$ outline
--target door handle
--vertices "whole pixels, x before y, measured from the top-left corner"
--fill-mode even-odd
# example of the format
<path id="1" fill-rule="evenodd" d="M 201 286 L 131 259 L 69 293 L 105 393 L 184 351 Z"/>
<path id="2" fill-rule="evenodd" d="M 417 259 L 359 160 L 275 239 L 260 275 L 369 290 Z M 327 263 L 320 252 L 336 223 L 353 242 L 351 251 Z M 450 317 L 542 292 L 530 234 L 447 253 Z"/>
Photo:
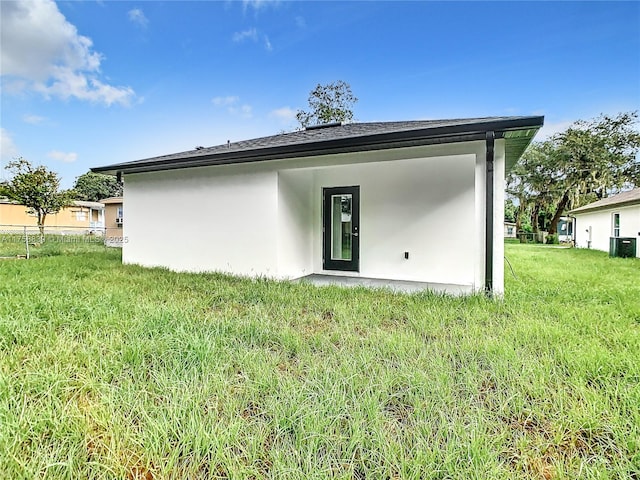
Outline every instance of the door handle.
<path id="1" fill-rule="evenodd" d="M 354 233 L 350 233 L 351 237 L 352 236 L 358 237 L 358 233 L 356 232 Z"/>

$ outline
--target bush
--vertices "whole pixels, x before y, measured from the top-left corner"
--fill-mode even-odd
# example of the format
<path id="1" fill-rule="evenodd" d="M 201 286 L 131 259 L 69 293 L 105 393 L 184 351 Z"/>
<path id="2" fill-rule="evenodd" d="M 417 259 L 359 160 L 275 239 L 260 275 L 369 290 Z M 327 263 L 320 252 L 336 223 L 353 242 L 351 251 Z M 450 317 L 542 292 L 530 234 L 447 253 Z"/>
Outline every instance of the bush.
<path id="1" fill-rule="evenodd" d="M 548 234 L 546 238 L 546 244 L 559 244 L 559 236 L 556 234 Z"/>

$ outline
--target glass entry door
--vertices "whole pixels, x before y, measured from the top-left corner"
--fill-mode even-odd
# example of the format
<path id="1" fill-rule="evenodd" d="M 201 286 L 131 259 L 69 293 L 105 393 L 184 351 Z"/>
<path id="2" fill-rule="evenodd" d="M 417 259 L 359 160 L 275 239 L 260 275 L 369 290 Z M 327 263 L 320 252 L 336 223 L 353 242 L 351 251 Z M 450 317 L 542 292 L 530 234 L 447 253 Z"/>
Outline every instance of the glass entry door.
<path id="1" fill-rule="evenodd" d="M 323 269 L 328 270 L 359 271 L 359 186 L 352 186 L 348 187 L 323 188 Z"/>

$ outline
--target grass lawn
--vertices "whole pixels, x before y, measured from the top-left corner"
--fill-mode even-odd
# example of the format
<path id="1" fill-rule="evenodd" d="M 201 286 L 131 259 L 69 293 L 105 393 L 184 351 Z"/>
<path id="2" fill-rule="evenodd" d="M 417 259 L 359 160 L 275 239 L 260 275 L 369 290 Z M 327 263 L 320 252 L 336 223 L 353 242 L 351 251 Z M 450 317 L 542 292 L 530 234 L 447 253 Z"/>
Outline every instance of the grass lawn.
<path id="1" fill-rule="evenodd" d="M 104 237 L 91 235 L 65 235 L 47 234 L 43 243 L 38 235 L 33 233 L 28 236 L 29 250 L 29 255 L 35 257 L 52 256 L 83 253 L 104 251 Z M 20 234 L 12 234 L 0 233 L 0 261 L 7 258 L 26 257 L 27 251 L 25 243 L 24 236 Z"/>
<path id="2" fill-rule="evenodd" d="M 52 253 L 28 260 L 0 260 L 0 478 L 272 479 L 506 479 L 640 478 L 640 259 L 611 259 L 601 252 L 510 244 L 505 247 L 518 279 L 507 270 L 507 294 L 503 302 L 476 297 L 452 298 L 428 294 L 404 295 L 387 292 L 246 280 L 220 275 L 193 275 L 121 265 L 118 250 L 96 246 L 92 252 L 63 255 Z"/>

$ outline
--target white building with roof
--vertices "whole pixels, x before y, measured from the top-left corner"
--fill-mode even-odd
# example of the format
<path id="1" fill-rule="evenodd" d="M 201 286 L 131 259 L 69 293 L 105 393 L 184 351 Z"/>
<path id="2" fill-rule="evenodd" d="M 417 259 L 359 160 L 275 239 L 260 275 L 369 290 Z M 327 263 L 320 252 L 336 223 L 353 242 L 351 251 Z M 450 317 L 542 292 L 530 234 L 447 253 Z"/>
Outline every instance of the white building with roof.
<path id="1" fill-rule="evenodd" d="M 365 281 L 402 281 L 437 290 L 459 293 L 482 291 L 501 294 L 503 290 L 504 254 L 504 205 L 505 173 L 513 166 L 542 125 L 544 117 L 495 117 L 468 119 L 319 125 L 300 131 L 244 141 L 92 169 L 97 172 L 122 176 L 125 183 L 124 198 L 128 215 L 123 227 L 123 262 L 151 266 L 161 266 L 180 271 L 218 271 L 247 276 L 264 276 L 281 279 L 332 277 L 358 278 Z M 150 209 L 148 205 L 164 205 L 162 209 Z"/>
<path id="2" fill-rule="evenodd" d="M 592 203 L 573 210 L 569 213 L 575 218 L 575 234 L 577 247 L 588 248 L 605 251 L 610 251 L 611 238 L 618 238 L 635 239 L 636 247 L 636 256 L 640 258 L 640 250 L 637 245 L 640 240 L 640 187 L 636 189 L 618 194 Z"/>

